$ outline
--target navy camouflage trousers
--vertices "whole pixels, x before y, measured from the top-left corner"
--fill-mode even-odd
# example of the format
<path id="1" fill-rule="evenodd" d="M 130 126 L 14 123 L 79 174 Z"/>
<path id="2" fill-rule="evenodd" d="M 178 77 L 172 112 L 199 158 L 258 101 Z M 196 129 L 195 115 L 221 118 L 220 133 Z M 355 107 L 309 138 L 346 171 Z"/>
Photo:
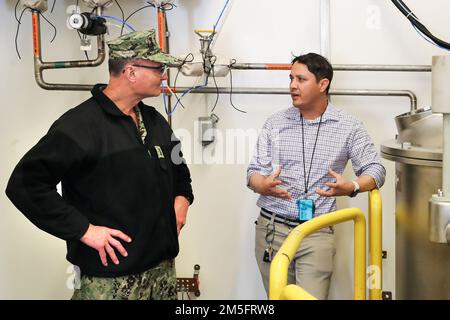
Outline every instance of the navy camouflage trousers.
<path id="1" fill-rule="evenodd" d="M 72 300 L 177 300 L 176 283 L 176 273 L 174 260 L 167 260 L 152 268 L 142 273 L 119 277 L 110 278 L 87 276 L 81 276 L 80 289 L 75 289 Z"/>

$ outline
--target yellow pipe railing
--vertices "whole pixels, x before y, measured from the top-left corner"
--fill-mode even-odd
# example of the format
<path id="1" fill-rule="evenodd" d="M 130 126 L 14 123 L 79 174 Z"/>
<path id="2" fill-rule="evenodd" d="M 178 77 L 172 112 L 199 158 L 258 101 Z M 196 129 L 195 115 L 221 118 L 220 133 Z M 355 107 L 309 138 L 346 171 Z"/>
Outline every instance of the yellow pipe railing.
<path id="1" fill-rule="evenodd" d="M 316 300 L 318 299 L 299 286 L 292 284 L 285 286 L 280 295 L 280 300 L 295 300 L 293 299 L 300 300 Z"/>
<path id="2" fill-rule="evenodd" d="M 375 189 L 369 192 L 369 214 L 368 218 L 369 222 L 369 267 L 368 271 L 369 275 L 369 300 L 382 300 L 382 203 L 380 193 L 378 189 Z"/>
<path id="3" fill-rule="evenodd" d="M 288 269 L 303 238 L 320 229 L 346 221 L 353 220 L 355 224 L 354 233 L 354 299 L 363 301 L 366 297 L 365 267 L 366 263 L 366 234 L 365 217 L 362 211 L 356 208 L 347 208 L 319 216 L 300 225 L 292 230 L 275 256 L 270 266 L 269 293 L 270 300 L 289 299 L 316 299 L 313 296 L 300 287 L 293 285 L 287 286 L 288 273 Z"/>

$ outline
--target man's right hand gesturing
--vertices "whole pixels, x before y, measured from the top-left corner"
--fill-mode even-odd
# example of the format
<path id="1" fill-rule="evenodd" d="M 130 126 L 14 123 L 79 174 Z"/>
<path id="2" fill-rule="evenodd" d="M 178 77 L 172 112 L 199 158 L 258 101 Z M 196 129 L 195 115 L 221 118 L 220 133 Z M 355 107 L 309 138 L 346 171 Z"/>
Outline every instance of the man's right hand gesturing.
<path id="1" fill-rule="evenodd" d="M 288 200 L 292 200 L 291 194 L 287 190 L 277 187 L 284 182 L 278 178 L 280 177 L 281 169 L 279 166 L 271 175 L 267 176 L 259 175 L 261 174 L 256 174 L 250 177 L 250 187 L 257 193 L 267 196 L 272 196 L 283 199 Z"/>
<path id="2" fill-rule="evenodd" d="M 128 254 L 122 245 L 121 242 L 114 238 L 119 238 L 127 242 L 131 242 L 131 238 L 119 230 L 112 229 L 105 227 L 101 226 L 97 226 L 90 224 L 88 229 L 80 240 L 82 242 L 88 246 L 93 248 L 98 251 L 102 263 L 105 267 L 108 266 L 106 252 L 109 256 L 115 265 L 120 263 L 113 248 L 117 249 L 121 254 L 122 256 L 126 257 Z"/>

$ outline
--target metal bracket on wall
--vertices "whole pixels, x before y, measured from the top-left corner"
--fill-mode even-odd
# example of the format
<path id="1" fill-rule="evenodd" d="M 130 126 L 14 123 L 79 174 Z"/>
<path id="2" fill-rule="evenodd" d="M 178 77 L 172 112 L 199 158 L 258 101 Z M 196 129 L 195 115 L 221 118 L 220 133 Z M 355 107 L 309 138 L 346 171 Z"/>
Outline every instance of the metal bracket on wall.
<path id="1" fill-rule="evenodd" d="M 192 278 L 177 278 L 177 280 L 176 289 L 178 293 L 194 293 L 195 296 L 198 297 L 200 296 L 199 283 L 199 279 L 198 279 L 200 267 L 197 263 L 194 267 L 194 273 Z"/>

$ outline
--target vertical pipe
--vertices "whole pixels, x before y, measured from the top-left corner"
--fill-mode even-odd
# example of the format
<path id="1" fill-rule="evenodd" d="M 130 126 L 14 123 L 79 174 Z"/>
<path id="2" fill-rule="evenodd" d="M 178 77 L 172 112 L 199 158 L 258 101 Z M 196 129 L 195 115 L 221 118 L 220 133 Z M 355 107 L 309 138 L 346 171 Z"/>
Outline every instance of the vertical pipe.
<path id="1" fill-rule="evenodd" d="M 165 36 L 166 32 L 165 27 L 165 12 L 163 9 L 159 8 L 157 9 L 158 19 L 158 39 L 159 45 L 162 51 L 165 52 L 166 52 L 166 45 L 165 41 L 166 37 Z"/>
<path id="2" fill-rule="evenodd" d="M 369 250 L 369 300 L 382 300 L 382 204 L 379 189 L 375 189 L 369 192 Z"/>
<path id="3" fill-rule="evenodd" d="M 443 144 L 442 181 L 443 185 L 442 188 L 445 201 L 450 201 L 450 121 L 450 93 L 449 89 L 450 83 L 450 56 L 433 56 L 432 61 L 432 109 L 433 113 L 443 113 Z"/>
<path id="4" fill-rule="evenodd" d="M 330 0 L 321 0 L 320 3 L 320 45 L 321 55 L 329 59 L 331 55 L 330 42 L 330 5 Z"/>
<path id="5" fill-rule="evenodd" d="M 443 160 L 442 164 L 443 192 L 445 198 L 450 198 L 450 113 L 444 113 L 443 116 Z M 449 90 L 446 87 L 445 90 Z"/>
<path id="6" fill-rule="evenodd" d="M 40 19 L 38 11 L 34 10 L 32 10 L 32 22 L 33 40 L 33 44 L 34 58 L 40 60 L 41 56 L 41 50 L 40 31 L 40 23 L 39 19 Z"/>
<path id="7" fill-rule="evenodd" d="M 365 219 L 364 215 L 355 215 L 354 219 L 355 223 L 354 228 L 354 300 L 366 300 L 366 230 Z M 347 209 L 351 211 L 351 208 Z"/>
<path id="8" fill-rule="evenodd" d="M 167 19 L 167 15 L 164 15 L 165 35 L 165 43 L 166 53 L 169 53 L 170 51 L 169 35 Z M 172 109 L 172 96 L 170 93 L 167 98 L 167 106 L 169 114 L 168 119 L 169 126 L 172 127 L 172 115 L 171 117 Z M 171 74 L 170 70 L 171 69 L 167 70 L 167 85 L 169 88 L 171 84 L 170 80 L 171 78 Z"/>
<path id="9" fill-rule="evenodd" d="M 32 20 L 33 42 L 34 64 L 34 70 L 36 82 L 41 86 L 43 82 L 44 84 L 42 71 L 41 46 L 40 21 L 39 11 L 32 10 Z"/>
<path id="10" fill-rule="evenodd" d="M 165 11 L 161 8 L 159 6 L 157 10 L 158 20 L 158 37 L 159 45 L 162 51 L 166 53 L 169 53 L 168 48 L 168 38 L 169 36 L 167 30 L 166 31 L 167 24 Z M 170 128 L 172 125 L 172 118 L 171 114 L 172 112 L 172 108 L 171 95 L 168 95 L 167 104 L 168 120 L 167 118 Z M 170 86 L 170 70 L 166 71 L 168 76 L 167 82 L 167 86 Z"/>

